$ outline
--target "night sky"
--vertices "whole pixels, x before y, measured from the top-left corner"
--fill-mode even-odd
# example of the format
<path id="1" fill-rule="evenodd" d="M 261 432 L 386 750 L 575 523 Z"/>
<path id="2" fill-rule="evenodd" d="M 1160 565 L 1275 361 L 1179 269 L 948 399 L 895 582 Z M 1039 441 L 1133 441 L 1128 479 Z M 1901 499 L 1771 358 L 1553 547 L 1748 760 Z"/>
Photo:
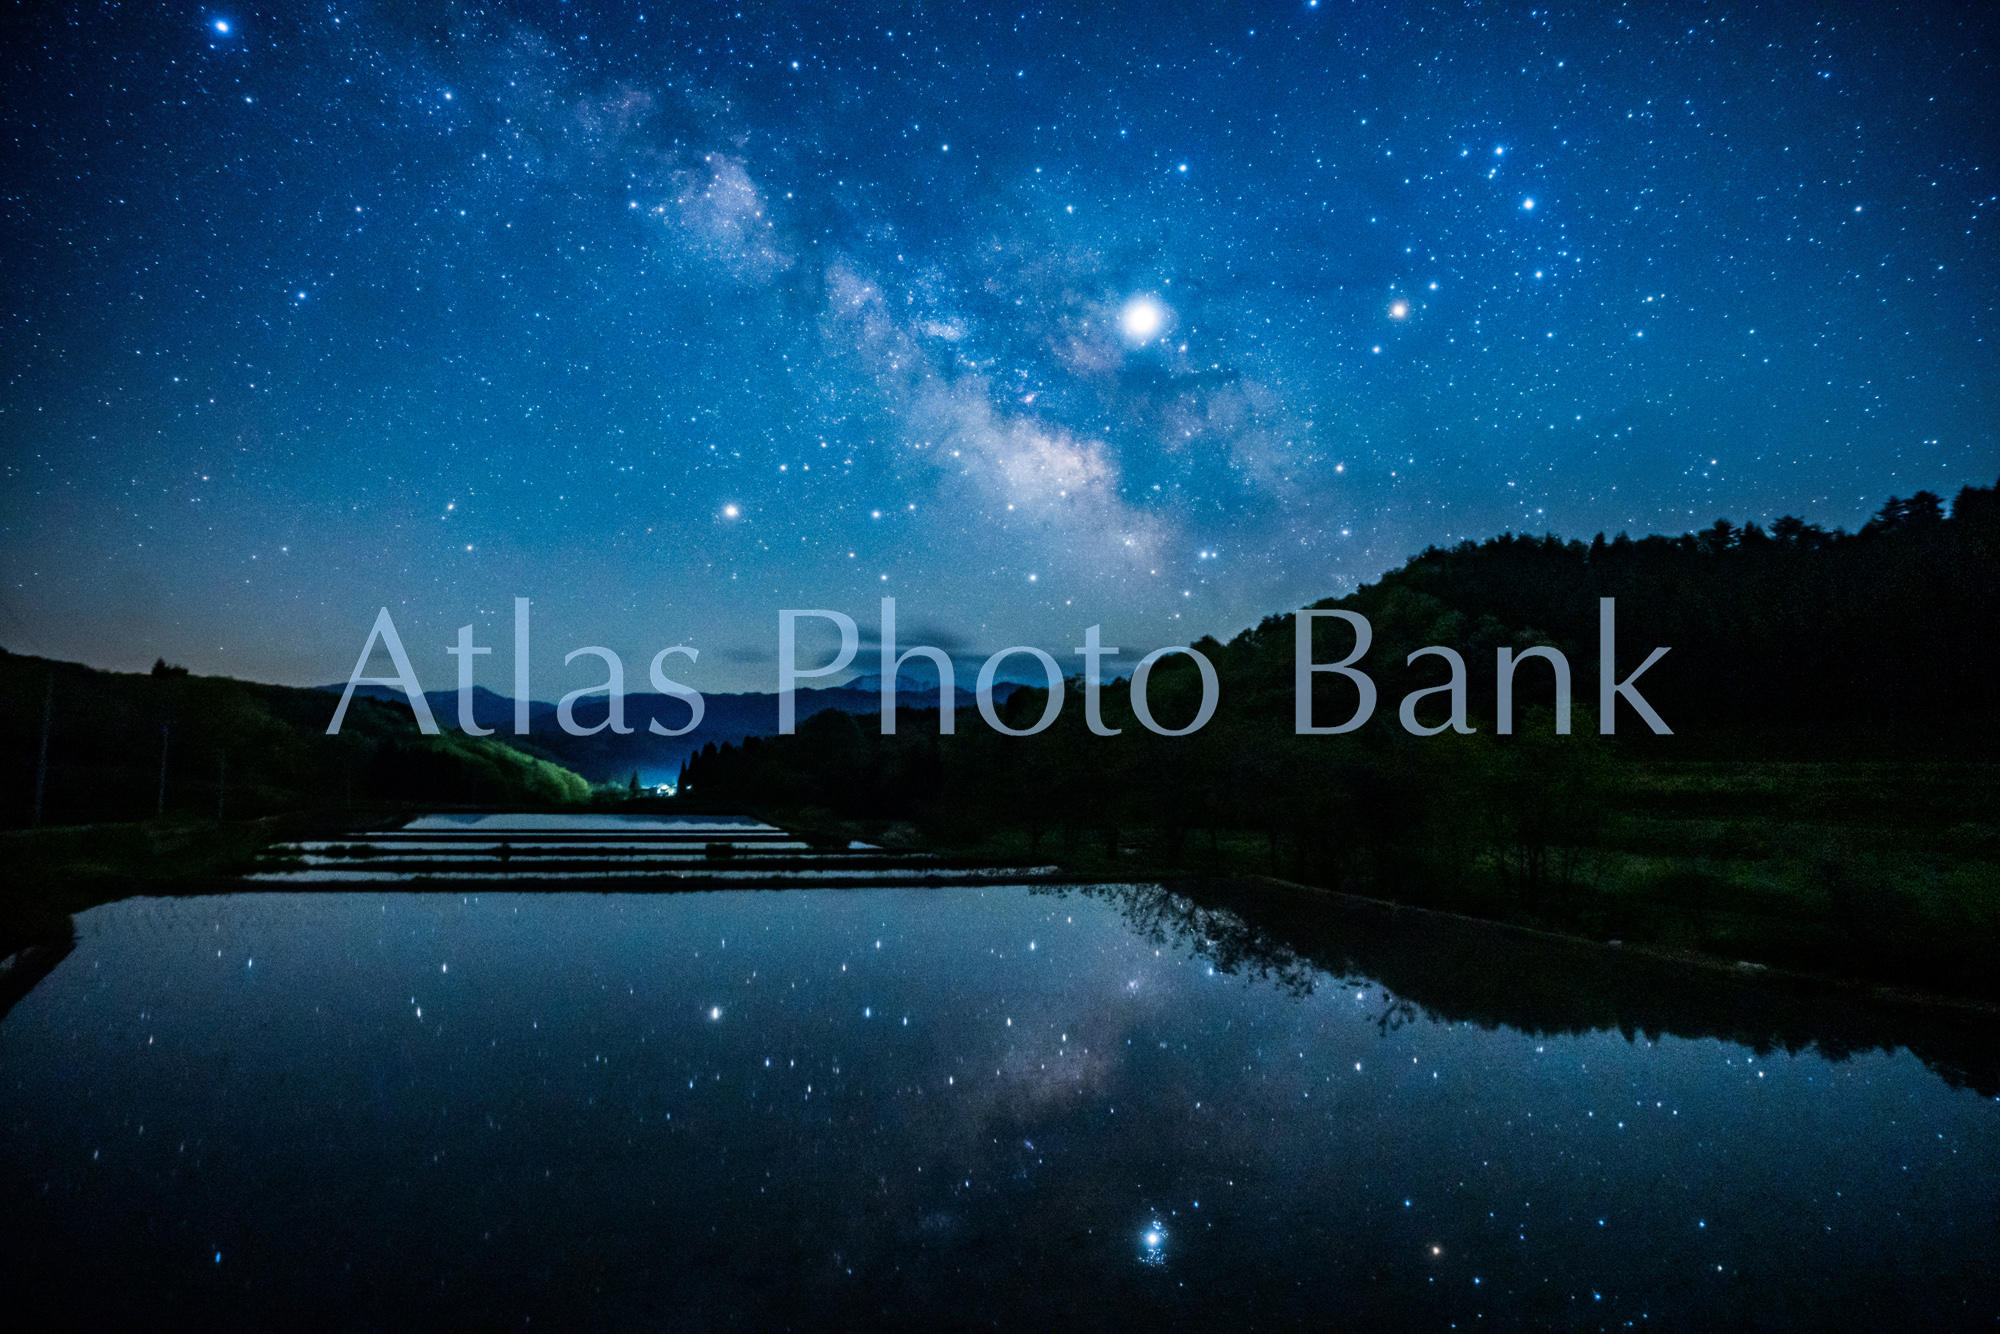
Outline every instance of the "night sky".
<path id="1" fill-rule="evenodd" d="M 509 689 L 513 597 L 535 599 L 537 696 L 603 679 L 593 660 L 562 669 L 566 649 L 613 646 L 636 688 L 655 649 L 685 642 L 703 654 L 680 678 L 707 689 L 773 689 L 777 608 L 835 607 L 870 627 L 880 596 L 897 597 L 903 638 L 973 655 L 1035 643 L 1071 665 L 1085 625 L 1135 653 L 1238 628 L 1372 578 L 1428 545 L 1509 532 L 1665 532 L 1793 514 L 1852 529 L 1888 496 L 1995 479 L 1995 17 L 1988 7 L 1821 7 L 1252 4 L 1107 8 L 704 4 L 371 5 L 336 2 L 275 11 L 135 4 L 13 8 L 6 19 L 0 535 L 0 644 L 127 669 L 163 656 L 201 671 L 305 685 L 344 679 L 379 606 L 389 605 L 428 688 L 450 688 L 456 626 L 476 623 L 483 684 Z"/>

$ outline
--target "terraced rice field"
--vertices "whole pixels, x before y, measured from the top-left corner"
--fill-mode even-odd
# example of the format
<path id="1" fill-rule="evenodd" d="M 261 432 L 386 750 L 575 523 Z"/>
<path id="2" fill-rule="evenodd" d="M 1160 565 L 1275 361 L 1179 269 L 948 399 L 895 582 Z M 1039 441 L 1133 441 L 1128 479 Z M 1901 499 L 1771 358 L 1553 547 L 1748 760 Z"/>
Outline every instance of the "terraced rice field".
<path id="1" fill-rule="evenodd" d="M 755 887 L 801 884 L 828 885 L 942 884 L 1049 879 L 1059 874 L 1057 866 L 997 867 L 954 865 L 931 854 L 897 851 L 859 842 L 804 838 L 746 816 L 670 816 L 490 814 L 425 816 L 399 828 L 339 840 L 303 841 L 274 846 L 249 880 L 267 885 L 327 885 L 414 881 L 493 884 L 516 888 L 598 881 L 629 889 L 657 882 L 686 887 Z"/>

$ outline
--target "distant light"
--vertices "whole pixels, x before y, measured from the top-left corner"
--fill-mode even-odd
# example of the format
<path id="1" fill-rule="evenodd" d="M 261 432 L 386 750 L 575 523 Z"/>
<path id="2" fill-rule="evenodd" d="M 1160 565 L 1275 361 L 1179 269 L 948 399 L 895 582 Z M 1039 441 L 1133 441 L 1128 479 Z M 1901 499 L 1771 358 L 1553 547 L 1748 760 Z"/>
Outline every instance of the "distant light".
<path id="1" fill-rule="evenodd" d="M 226 34 L 230 31 L 229 24 L 225 21 L 219 20 L 215 22 L 214 27 L 218 33 Z"/>
<path id="2" fill-rule="evenodd" d="M 1529 211 L 1533 210 L 1535 206 L 1535 201 L 1531 198 L 1527 198 L 1523 200 L 1522 208 Z"/>
<path id="3" fill-rule="evenodd" d="M 711 1020 L 719 1020 L 720 1016 L 720 1007 L 713 1007 L 710 1012 L 710 1016 Z"/>
<path id="4" fill-rule="evenodd" d="M 1181 164 L 1179 164 L 1178 171 L 1185 174 L 1188 170 L 1188 166 L 1185 162 Z"/>
<path id="5" fill-rule="evenodd" d="M 723 507 L 723 513 L 726 518 L 734 519 L 738 517 L 740 512 L 738 507 L 732 503 Z"/>

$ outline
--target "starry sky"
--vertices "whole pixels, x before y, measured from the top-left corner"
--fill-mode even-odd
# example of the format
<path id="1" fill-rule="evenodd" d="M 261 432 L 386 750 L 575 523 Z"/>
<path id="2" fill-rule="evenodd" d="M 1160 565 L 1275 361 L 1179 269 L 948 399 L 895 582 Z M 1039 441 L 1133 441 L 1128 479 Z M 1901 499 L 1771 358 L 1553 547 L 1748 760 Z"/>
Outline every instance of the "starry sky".
<path id="1" fill-rule="evenodd" d="M 125 669 L 165 656 L 200 671 L 305 685 L 344 679 L 379 606 L 390 607 L 428 688 L 450 688 L 455 627 L 475 623 L 484 683 L 506 690 L 514 597 L 534 599 L 537 696 L 564 689 L 566 649 L 612 646 L 636 688 L 658 647 L 701 649 L 681 678 L 704 689 L 774 689 L 777 608 L 839 608 L 872 630 L 880 596 L 897 597 L 902 638 L 970 656 L 1036 643 L 1067 661 L 1090 623 L 1133 656 L 1350 590 L 1430 544 L 1516 532 L 1664 532 L 1792 514 L 1853 528 L 1888 496 L 1995 479 L 1994 14 L 1942 5 L 1841 16 L 1814 7 L 1257 4 L 1030 7 L 595 3 L 392 6 L 342 1 L 283 9 L 99 4 L 12 13 L 7 22 L 0 383 L 0 644 Z"/>

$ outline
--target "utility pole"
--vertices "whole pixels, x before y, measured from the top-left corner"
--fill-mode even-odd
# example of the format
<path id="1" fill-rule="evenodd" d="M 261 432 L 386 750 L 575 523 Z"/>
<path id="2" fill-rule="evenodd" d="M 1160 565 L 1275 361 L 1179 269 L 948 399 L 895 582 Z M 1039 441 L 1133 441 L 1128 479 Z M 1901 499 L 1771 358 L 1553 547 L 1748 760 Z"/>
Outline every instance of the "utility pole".
<path id="1" fill-rule="evenodd" d="M 162 724 L 162 741 L 156 818 L 163 818 L 166 790 L 168 750 L 170 735 L 170 724 Z"/>
<path id="2" fill-rule="evenodd" d="M 38 827 L 43 823 L 45 789 L 49 741 L 52 722 L 52 706 L 54 673 L 51 669 L 45 694 L 44 718 L 41 731 L 34 803 L 33 826 Z"/>

